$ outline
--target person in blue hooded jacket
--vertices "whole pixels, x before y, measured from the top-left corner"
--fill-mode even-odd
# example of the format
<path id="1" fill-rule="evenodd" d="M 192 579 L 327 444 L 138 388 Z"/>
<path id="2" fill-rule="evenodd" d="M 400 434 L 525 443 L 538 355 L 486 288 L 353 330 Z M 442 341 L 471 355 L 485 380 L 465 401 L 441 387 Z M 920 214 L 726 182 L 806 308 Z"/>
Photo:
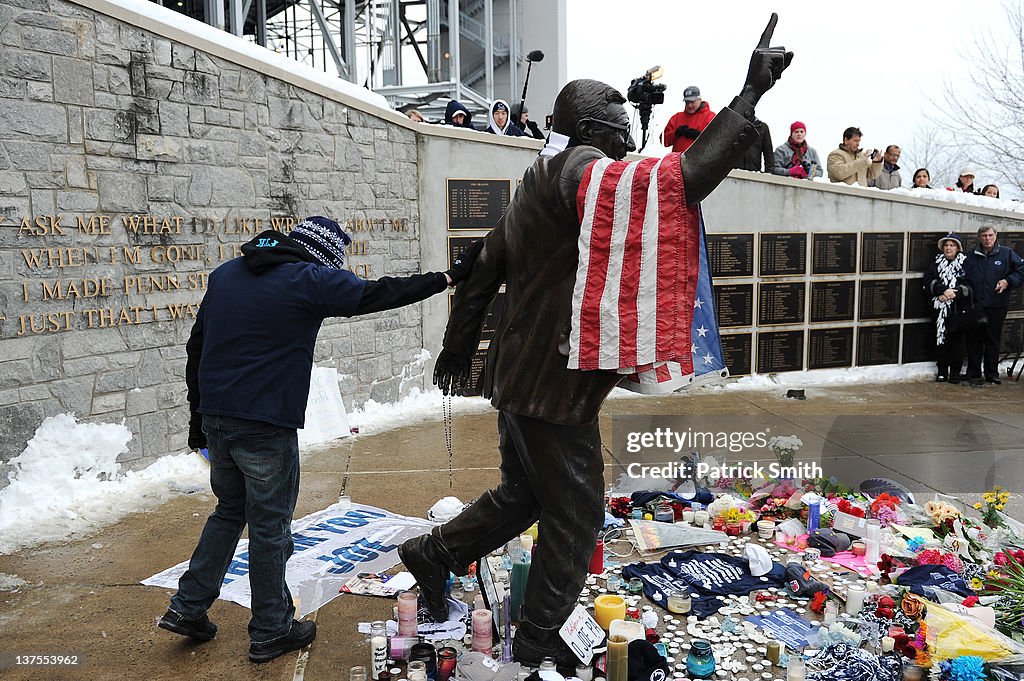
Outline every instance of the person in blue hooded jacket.
<path id="1" fill-rule="evenodd" d="M 444 119 L 445 124 L 450 126 L 472 129 L 476 129 L 471 125 L 472 113 L 460 102 L 456 100 L 450 100 L 446 108 Z"/>
<path id="2" fill-rule="evenodd" d="M 285 578 L 285 565 L 293 550 L 291 523 L 299 487 L 299 455 L 296 429 L 303 427 L 316 339 L 324 318 L 348 317 L 401 307 L 427 298 L 464 279 L 480 247 L 472 248 L 447 271 L 365 281 L 344 268 L 345 250 L 352 240 L 334 220 L 313 216 L 299 223 L 288 235 L 269 229 L 242 246 L 242 254 L 213 270 L 187 345 L 186 381 L 191 412 L 188 447 L 209 449 L 211 488 L 218 498 L 168 610 L 157 622 L 161 628 L 201 641 L 213 639 L 217 630 L 206 614 L 218 595 L 243 529 L 248 524 L 251 607 L 249 659 L 260 664 L 307 645 L 316 637 L 315 622 L 294 620 L 295 609 Z"/>

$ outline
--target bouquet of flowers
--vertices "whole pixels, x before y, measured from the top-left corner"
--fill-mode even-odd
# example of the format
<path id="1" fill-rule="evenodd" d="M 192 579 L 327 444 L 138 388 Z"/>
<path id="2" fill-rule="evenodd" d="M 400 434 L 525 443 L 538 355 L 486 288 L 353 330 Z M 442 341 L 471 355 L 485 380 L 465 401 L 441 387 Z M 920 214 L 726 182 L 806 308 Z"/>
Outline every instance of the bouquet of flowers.
<path id="1" fill-rule="evenodd" d="M 795 454 L 803 445 L 803 441 L 797 436 L 794 435 L 790 436 L 776 436 L 771 438 L 768 443 L 768 447 L 772 451 L 780 465 L 784 467 L 792 467 L 794 463 Z"/>
<path id="2" fill-rule="evenodd" d="M 993 606 L 998 612 L 997 629 L 1009 636 L 1024 634 L 1024 550 L 1012 550 L 1008 549 L 995 554 L 992 567 L 982 582 L 981 595 L 999 597 Z"/>
<path id="3" fill-rule="evenodd" d="M 1009 492 L 1003 490 L 1000 486 L 996 485 L 993 489 L 983 494 L 982 496 L 984 504 L 980 502 L 974 504 L 974 508 L 983 511 L 982 523 L 993 529 L 1004 524 L 998 512 L 1003 511 L 1011 496 Z"/>

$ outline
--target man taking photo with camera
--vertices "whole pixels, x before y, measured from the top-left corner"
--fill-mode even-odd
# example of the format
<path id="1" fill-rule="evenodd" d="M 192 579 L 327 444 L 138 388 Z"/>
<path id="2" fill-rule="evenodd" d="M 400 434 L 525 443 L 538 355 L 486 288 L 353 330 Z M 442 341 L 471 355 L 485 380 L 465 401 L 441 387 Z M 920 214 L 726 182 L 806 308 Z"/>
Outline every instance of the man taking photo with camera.
<path id="1" fill-rule="evenodd" d="M 843 141 L 838 148 L 830 153 L 827 158 L 827 167 L 829 180 L 834 183 L 842 182 L 850 185 L 857 184 L 863 187 L 869 187 L 869 182 L 879 177 L 882 171 L 883 155 L 876 149 L 861 152 L 860 145 L 862 133 L 858 127 L 848 127 L 843 134 Z"/>

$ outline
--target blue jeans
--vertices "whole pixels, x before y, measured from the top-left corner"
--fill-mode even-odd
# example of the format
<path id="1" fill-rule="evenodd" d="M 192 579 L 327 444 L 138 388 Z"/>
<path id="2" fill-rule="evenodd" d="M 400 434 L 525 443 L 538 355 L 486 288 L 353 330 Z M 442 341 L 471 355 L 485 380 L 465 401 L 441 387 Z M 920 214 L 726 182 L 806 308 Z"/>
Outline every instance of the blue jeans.
<path id="1" fill-rule="evenodd" d="M 252 616 L 248 628 L 250 641 L 267 642 L 288 634 L 295 611 L 285 579 L 286 562 L 293 552 L 291 523 L 299 486 L 299 456 L 296 430 L 261 422 L 220 416 L 204 415 L 204 430 L 208 437 L 212 489 L 219 501 L 207 521 L 186 571 L 179 580 L 178 592 L 171 600 L 171 609 L 189 620 L 201 617 L 217 598 L 243 529 L 247 524 L 249 529 L 248 560 Z"/>

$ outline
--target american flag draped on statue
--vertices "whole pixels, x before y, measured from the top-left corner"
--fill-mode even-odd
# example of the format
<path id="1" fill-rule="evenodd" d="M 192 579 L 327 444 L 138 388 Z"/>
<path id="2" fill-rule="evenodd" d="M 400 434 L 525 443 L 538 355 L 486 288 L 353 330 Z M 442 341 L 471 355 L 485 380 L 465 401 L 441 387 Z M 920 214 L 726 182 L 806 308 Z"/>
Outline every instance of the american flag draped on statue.
<path id="1" fill-rule="evenodd" d="M 726 376 L 714 306 L 702 217 L 698 207 L 687 208 L 678 153 L 663 158 L 629 162 L 600 159 L 587 168 L 576 201 L 581 224 L 579 265 L 574 290 L 569 369 L 606 369 L 625 374 L 620 386 L 636 392 L 654 394 L 671 392 L 703 378 Z"/>

